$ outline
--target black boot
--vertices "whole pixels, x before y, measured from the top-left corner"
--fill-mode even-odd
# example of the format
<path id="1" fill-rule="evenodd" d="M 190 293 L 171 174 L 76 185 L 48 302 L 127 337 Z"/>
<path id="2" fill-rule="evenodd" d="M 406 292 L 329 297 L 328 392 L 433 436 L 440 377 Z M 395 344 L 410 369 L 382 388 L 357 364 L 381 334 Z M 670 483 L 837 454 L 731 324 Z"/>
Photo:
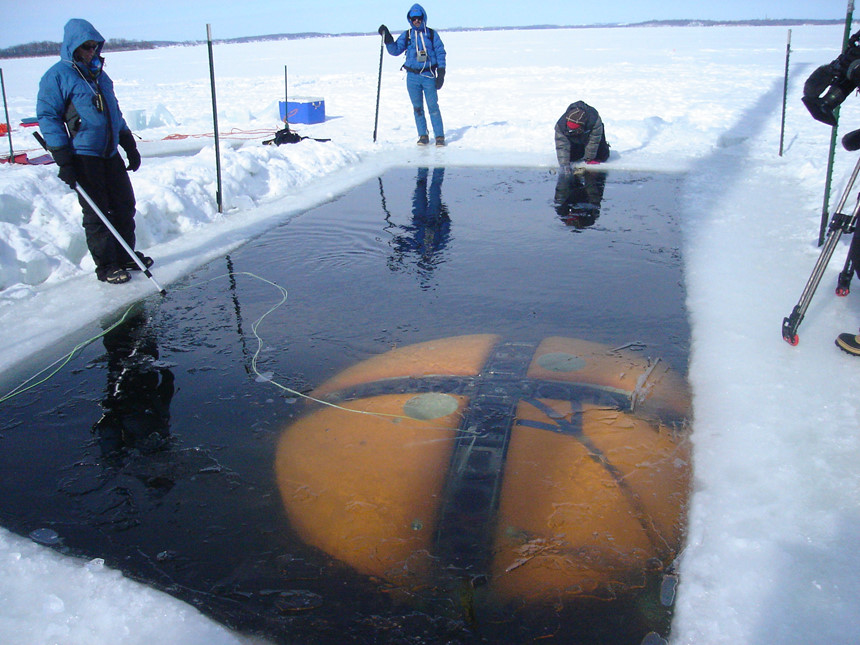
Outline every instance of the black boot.
<path id="1" fill-rule="evenodd" d="M 142 253 L 138 251 L 134 252 L 140 260 L 147 269 L 153 265 L 154 261 L 151 257 L 146 256 Z M 134 260 L 129 259 L 129 261 L 124 264 L 122 268 L 126 270 L 140 270 L 139 266 Z"/>
<path id="2" fill-rule="evenodd" d="M 839 348 L 848 353 L 856 356 L 860 356 L 860 335 L 856 335 L 851 333 L 843 333 L 838 336 L 835 342 Z"/>

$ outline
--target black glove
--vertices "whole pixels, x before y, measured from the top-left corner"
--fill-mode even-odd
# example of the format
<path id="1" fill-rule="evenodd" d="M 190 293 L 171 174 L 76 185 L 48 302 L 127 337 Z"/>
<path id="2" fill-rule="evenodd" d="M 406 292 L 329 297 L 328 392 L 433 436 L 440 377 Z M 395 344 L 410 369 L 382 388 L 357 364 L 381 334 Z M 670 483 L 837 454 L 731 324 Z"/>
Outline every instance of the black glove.
<path id="1" fill-rule="evenodd" d="M 137 149 L 136 142 L 133 135 L 130 130 L 124 130 L 119 133 L 119 144 L 125 151 L 128 161 L 128 165 L 126 169 L 134 172 L 138 170 L 141 164 L 141 157 Z"/>
<path id="2" fill-rule="evenodd" d="M 386 25 L 383 24 L 379 26 L 378 32 L 383 38 L 385 45 L 394 43 L 394 40 L 389 30 Z"/>
<path id="3" fill-rule="evenodd" d="M 59 168 L 58 173 L 58 177 L 64 182 L 74 191 L 77 181 L 77 177 L 74 162 L 74 154 L 68 146 L 63 147 L 51 150 L 52 155 Z"/>
<path id="4" fill-rule="evenodd" d="M 445 68 L 438 68 L 436 71 L 436 75 L 435 86 L 437 90 L 441 89 L 444 83 L 445 73 Z"/>

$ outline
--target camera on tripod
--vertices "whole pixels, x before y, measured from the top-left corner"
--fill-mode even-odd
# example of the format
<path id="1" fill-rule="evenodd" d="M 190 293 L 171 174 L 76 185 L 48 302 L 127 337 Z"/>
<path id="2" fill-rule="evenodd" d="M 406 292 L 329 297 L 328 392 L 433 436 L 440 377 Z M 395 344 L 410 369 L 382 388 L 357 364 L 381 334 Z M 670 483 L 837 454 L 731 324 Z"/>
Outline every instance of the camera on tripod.
<path id="1" fill-rule="evenodd" d="M 829 64 L 818 67 L 808 78 L 804 86 L 804 93 L 802 101 L 814 119 L 832 126 L 838 125 L 835 110 L 860 84 L 860 31 L 851 37 L 842 54 Z"/>

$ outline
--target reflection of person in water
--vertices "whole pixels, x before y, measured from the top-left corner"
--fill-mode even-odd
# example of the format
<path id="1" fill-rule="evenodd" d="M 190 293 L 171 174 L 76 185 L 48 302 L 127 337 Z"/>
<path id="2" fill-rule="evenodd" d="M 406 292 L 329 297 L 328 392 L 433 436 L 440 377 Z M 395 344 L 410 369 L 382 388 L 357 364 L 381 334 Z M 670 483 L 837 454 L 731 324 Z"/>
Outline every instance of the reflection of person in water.
<path id="1" fill-rule="evenodd" d="M 174 376 L 168 368 L 158 363 L 158 350 L 154 334 L 148 323 L 148 318 L 142 308 L 137 308 L 127 320 L 104 335 L 103 342 L 107 351 L 108 371 L 105 395 L 102 401 L 103 414 L 93 427 L 103 455 L 113 455 L 125 448 L 134 448 L 144 451 L 153 451 L 163 447 L 169 435 L 169 408 L 174 392 Z"/>
<path id="2" fill-rule="evenodd" d="M 559 173 L 554 200 L 555 209 L 559 216 L 566 225 L 580 229 L 593 225 L 596 221 L 600 213 L 600 208 L 604 192 L 606 177 L 604 172 L 590 172 L 578 168 L 575 172 Z"/>
<path id="3" fill-rule="evenodd" d="M 441 188 L 444 177 L 444 168 L 438 167 L 433 169 L 428 191 L 428 168 L 424 167 L 418 169 L 412 204 L 412 219 L 409 225 L 399 227 L 403 233 L 396 235 L 392 242 L 393 254 L 389 262 L 389 268 L 397 270 L 403 267 L 410 258 L 414 258 L 417 269 L 423 277 L 427 277 L 443 260 L 440 254 L 447 244 L 450 236 L 450 220 L 447 206 L 442 203 Z"/>

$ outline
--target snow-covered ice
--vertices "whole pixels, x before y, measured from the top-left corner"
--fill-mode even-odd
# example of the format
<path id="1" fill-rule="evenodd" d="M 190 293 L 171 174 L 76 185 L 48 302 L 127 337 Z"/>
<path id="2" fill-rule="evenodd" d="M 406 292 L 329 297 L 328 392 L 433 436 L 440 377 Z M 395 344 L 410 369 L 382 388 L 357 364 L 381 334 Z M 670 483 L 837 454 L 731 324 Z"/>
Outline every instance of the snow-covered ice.
<path id="1" fill-rule="evenodd" d="M 833 289 L 847 246 L 843 241 L 802 324 L 797 348 L 780 338 L 781 321 L 793 308 L 815 262 L 831 129 L 811 119 L 799 100 L 808 73 L 837 56 L 843 34 L 840 26 L 793 26 L 784 156 L 778 156 L 787 28 L 737 26 L 445 32 L 449 69 L 440 99 L 449 146 L 432 152 L 435 164 L 554 167 L 552 126 L 568 103 L 580 98 L 600 109 L 613 152 L 609 168 L 686 173 L 680 201 L 684 223 L 684 267 L 692 338 L 689 379 L 693 387 L 695 481 L 672 635 L 673 643 L 860 643 L 860 556 L 854 546 L 860 529 L 860 422 L 855 384 L 860 362 L 836 349 L 833 338 L 860 325 L 859 297 L 834 298 Z M 153 274 L 165 286 L 259 232 L 396 165 L 419 163 L 415 130 L 398 59 L 384 55 L 377 143 L 373 139 L 380 38 L 367 36 L 220 45 L 215 48 L 224 197 L 223 214 L 215 206 L 216 175 L 206 46 L 178 47 L 108 54 L 107 65 L 123 110 L 137 121 L 143 165 L 132 177 L 138 201 L 138 247 L 157 259 Z M 56 167 L 3 164 L 0 175 L 0 365 L 19 364 L 60 337 L 155 290 L 142 275 L 121 288 L 96 282 L 85 245 L 76 198 L 56 176 Z M 223 643 L 244 642 L 181 602 L 126 579 L 96 562 L 80 563 L 0 529 L 0 639 L 5 643 Z M 276 128 L 287 64 L 291 97 L 324 97 L 327 121 L 293 127 L 302 135 L 332 140 L 277 147 L 260 145 Z M 6 60 L 2 63 L 12 125 L 34 115 L 38 80 L 55 58 Z M 839 149 L 835 160 L 833 200 L 840 194 L 857 157 Z M 853 96 L 842 106 L 840 135 L 860 125 L 860 102 Z M 14 150 L 40 154 L 28 128 L 13 129 Z"/>

